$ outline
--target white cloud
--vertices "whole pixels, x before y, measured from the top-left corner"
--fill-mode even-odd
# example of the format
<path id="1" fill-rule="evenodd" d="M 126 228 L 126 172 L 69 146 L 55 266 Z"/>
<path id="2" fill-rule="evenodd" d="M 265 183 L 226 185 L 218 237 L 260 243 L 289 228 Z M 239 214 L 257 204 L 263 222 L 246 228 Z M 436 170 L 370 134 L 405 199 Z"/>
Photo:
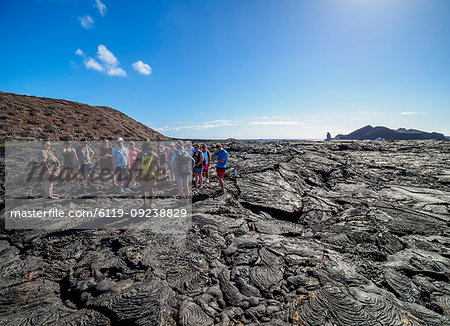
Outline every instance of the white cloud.
<path id="1" fill-rule="evenodd" d="M 84 61 L 84 63 L 87 69 L 91 69 L 99 71 L 104 71 L 104 67 L 94 59 L 92 58 L 88 58 L 88 59 Z"/>
<path id="2" fill-rule="evenodd" d="M 85 53 L 80 49 L 75 50 L 75 54 L 84 58 L 83 62 L 86 68 L 95 70 L 103 72 L 110 76 L 115 76 L 126 77 L 127 75 L 126 71 L 119 67 L 119 60 L 115 57 L 113 53 L 107 49 L 104 45 L 100 44 L 98 47 L 97 56 L 97 60 L 91 57 L 86 57 Z"/>
<path id="3" fill-rule="evenodd" d="M 221 123 L 217 124 L 211 124 L 201 125 L 195 128 L 197 129 L 210 128 L 214 128 L 226 126 L 233 126 L 233 124 L 231 123 Z"/>
<path id="4" fill-rule="evenodd" d="M 255 122 L 250 122 L 247 124 L 252 125 L 299 125 L 302 123 L 295 121 L 253 121 Z"/>
<path id="5" fill-rule="evenodd" d="M 108 68 L 107 73 L 107 75 L 111 76 L 115 76 L 126 77 L 127 75 L 125 71 L 121 68 Z"/>
<path id="6" fill-rule="evenodd" d="M 127 75 L 125 71 L 121 68 L 117 66 L 119 66 L 119 60 L 115 57 L 113 53 L 107 49 L 104 45 L 102 45 L 102 44 L 98 46 L 97 57 L 102 63 L 105 68 L 107 72 L 107 75 L 111 76 L 115 76 L 126 77 Z"/>
<path id="7" fill-rule="evenodd" d="M 94 25 L 94 21 L 91 16 L 86 15 L 86 16 L 79 17 L 79 21 L 80 21 L 82 27 L 86 29 L 89 29 L 93 27 Z"/>
<path id="8" fill-rule="evenodd" d="M 132 68 L 137 71 L 141 74 L 148 75 L 150 75 L 152 71 L 151 67 L 147 64 L 146 64 L 141 61 L 138 61 L 132 64 Z"/>
<path id="9" fill-rule="evenodd" d="M 413 115 L 423 113 L 421 112 L 401 112 L 402 115 Z"/>
<path id="10" fill-rule="evenodd" d="M 159 128 L 157 128 L 151 127 L 158 130 L 159 131 L 167 131 L 174 130 L 176 131 L 186 129 L 192 129 L 197 130 L 211 128 L 216 128 L 228 126 L 232 126 L 236 125 L 234 124 L 229 120 L 213 120 L 215 121 L 210 121 L 199 124 L 195 124 L 176 126 L 166 126 Z"/>
<path id="11" fill-rule="evenodd" d="M 71 67 L 75 69 L 79 69 L 80 68 L 79 64 L 71 60 L 69 63 Z"/>
<path id="12" fill-rule="evenodd" d="M 278 116 L 259 116 L 257 117 L 253 117 L 247 119 L 249 120 L 261 120 L 274 119 L 281 118 Z"/>
<path id="13" fill-rule="evenodd" d="M 98 46 L 97 57 L 106 65 L 113 66 L 111 67 L 116 67 L 119 63 L 118 59 L 116 58 L 112 52 L 108 50 L 105 46 L 101 44 L 101 45 Z"/>
<path id="14" fill-rule="evenodd" d="M 106 5 L 101 2 L 100 0 L 96 0 L 95 2 L 95 6 L 99 11 L 102 17 L 103 16 L 106 14 L 107 9 Z"/>
<path id="15" fill-rule="evenodd" d="M 378 116 L 385 115 L 385 112 L 380 111 L 376 109 L 372 109 L 374 110 L 360 110 L 356 111 L 357 114 L 364 115 L 369 118 L 369 116 Z"/>
<path id="16" fill-rule="evenodd" d="M 80 56 L 85 57 L 85 56 L 84 52 L 80 49 L 77 49 L 75 53 L 75 54 Z"/>
<path id="17" fill-rule="evenodd" d="M 208 121 L 204 123 L 207 124 L 215 124 L 219 123 L 224 124 L 231 123 L 231 120 L 211 120 L 213 121 Z"/>

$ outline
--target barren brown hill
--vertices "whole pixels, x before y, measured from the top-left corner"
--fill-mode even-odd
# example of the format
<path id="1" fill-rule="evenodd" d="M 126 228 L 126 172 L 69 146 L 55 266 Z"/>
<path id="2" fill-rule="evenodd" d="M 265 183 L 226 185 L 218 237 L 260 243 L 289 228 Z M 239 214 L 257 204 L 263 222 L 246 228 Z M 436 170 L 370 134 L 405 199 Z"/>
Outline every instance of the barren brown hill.
<path id="1" fill-rule="evenodd" d="M 94 106 L 65 100 L 22 95 L 0 92 L 0 119 L 2 124 L 1 139 L 27 140 L 36 139 L 63 140 L 68 138 L 77 139 L 85 138 L 91 140 L 99 140 L 103 138 L 113 139 L 119 136 L 129 140 L 142 140 L 146 138 L 153 140 L 163 140 L 167 138 L 154 130 L 138 122 L 117 110 L 104 106 Z"/>

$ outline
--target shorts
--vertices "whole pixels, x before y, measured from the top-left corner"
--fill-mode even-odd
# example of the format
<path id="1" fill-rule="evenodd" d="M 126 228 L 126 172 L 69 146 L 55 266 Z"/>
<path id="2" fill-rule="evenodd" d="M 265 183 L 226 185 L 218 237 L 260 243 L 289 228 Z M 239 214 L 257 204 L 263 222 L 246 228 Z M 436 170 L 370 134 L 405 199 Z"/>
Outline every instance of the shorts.
<path id="1" fill-rule="evenodd" d="M 80 166 L 77 164 L 64 164 L 63 167 L 64 170 L 69 170 L 69 169 L 71 170 L 76 169 Z"/>
<path id="2" fill-rule="evenodd" d="M 139 178 L 139 182 L 142 187 L 148 186 L 152 186 L 156 185 L 156 179 L 154 175 L 141 175 Z"/>
<path id="3" fill-rule="evenodd" d="M 76 168 L 68 167 L 64 167 L 63 170 L 65 174 L 65 180 L 68 182 L 72 181 L 70 180 L 73 179 L 75 178 L 72 176 L 76 170 Z"/>
<path id="4" fill-rule="evenodd" d="M 99 163 L 100 169 L 102 173 L 109 173 L 113 170 L 112 161 L 113 160 L 100 160 Z"/>
<path id="5" fill-rule="evenodd" d="M 209 170 L 210 168 L 209 164 L 205 164 L 203 167 L 203 170 Z"/>
<path id="6" fill-rule="evenodd" d="M 115 172 L 117 175 L 117 180 L 118 182 L 122 182 L 128 180 L 128 175 L 129 177 L 128 170 L 125 166 L 120 166 L 122 167 L 116 167 L 116 171 Z"/>
<path id="7" fill-rule="evenodd" d="M 188 176 L 184 176 L 179 173 L 177 173 L 179 172 L 175 170 L 174 173 L 175 179 L 176 181 L 186 179 L 186 180 L 190 177 Z"/>
<path id="8" fill-rule="evenodd" d="M 197 174 L 201 174 L 203 169 L 202 167 L 195 167 L 197 168 L 193 168 L 193 172 Z"/>
<path id="9" fill-rule="evenodd" d="M 60 179 L 61 175 L 60 176 L 61 171 L 58 169 L 59 170 L 54 170 L 51 172 L 47 171 L 43 174 L 42 178 L 42 182 L 43 181 L 53 182 Z"/>
<path id="10" fill-rule="evenodd" d="M 227 169 L 221 168 L 216 168 L 216 172 L 218 177 L 220 178 L 224 178 L 226 170 Z"/>
<path id="11" fill-rule="evenodd" d="M 82 164 L 80 168 L 80 173 L 82 174 L 86 174 L 90 173 L 92 169 L 92 165 L 89 163 L 85 163 L 87 164 Z"/>

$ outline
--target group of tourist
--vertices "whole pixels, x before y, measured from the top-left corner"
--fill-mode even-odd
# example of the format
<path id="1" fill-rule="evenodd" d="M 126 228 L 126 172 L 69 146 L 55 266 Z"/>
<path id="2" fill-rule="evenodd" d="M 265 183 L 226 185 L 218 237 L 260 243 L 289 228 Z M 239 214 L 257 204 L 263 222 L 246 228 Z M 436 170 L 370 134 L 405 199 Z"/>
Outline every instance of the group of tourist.
<path id="1" fill-rule="evenodd" d="M 44 141 L 39 154 L 39 159 L 43 169 L 44 190 L 47 197 L 53 199 L 59 198 L 53 192 L 53 181 L 59 177 L 64 177 L 65 192 L 69 193 L 72 182 L 74 190 L 80 190 L 90 184 L 92 174 L 94 157 L 98 157 L 98 165 L 100 169 L 99 179 L 103 181 L 112 181 L 113 185 L 117 186 L 120 194 L 128 192 L 139 183 L 143 191 L 144 206 L 152 206 L 153 190 L 158 180 L 165 177 L 177 183 L 180 200 L 187 204 L 190 197 L 190 188 L 192 178 L 195 187 L 202 188 L 204 183 L 209 182 L 211 165 L 213 157 L 217 160 L 216 171 L 220 187 L 219 194 L 223 194 L 225 190 L 224 185 L 224 178 L 227 165 L 228 154 L 220 143 L 216 143 L 216 150 L 211 154 L 206 144 L 201 144 L 181 141 L 171 142 L 167 146 L 161 142 L 156 143 L 148 141 L 143 142 L 141 149 L 137 148 L 134 142 L 130 141 L 127 148 L 122 137 L 118 137 L 114 148 L 108 139 L 104 139 L 100 148 L 97 153 L 91 148 L 86 140 L 81 140 L 79 146 L 72 146 L 71 140 L 65 141 L 62 152 L 63 160 L 62 169 L 58 159 L 50 149 L 51 145 L 49 141 Z"/>

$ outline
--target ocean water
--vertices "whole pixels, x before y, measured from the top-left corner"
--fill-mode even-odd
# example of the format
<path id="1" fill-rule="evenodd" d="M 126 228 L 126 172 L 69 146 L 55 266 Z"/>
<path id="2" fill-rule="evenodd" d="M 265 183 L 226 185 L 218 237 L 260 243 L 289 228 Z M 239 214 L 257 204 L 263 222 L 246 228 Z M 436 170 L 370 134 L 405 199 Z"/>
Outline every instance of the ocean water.
<path id="1" fill-rule="evenodd" d="M 236 139 L 239 141 L 323 141 L 323 139 Z"/>

